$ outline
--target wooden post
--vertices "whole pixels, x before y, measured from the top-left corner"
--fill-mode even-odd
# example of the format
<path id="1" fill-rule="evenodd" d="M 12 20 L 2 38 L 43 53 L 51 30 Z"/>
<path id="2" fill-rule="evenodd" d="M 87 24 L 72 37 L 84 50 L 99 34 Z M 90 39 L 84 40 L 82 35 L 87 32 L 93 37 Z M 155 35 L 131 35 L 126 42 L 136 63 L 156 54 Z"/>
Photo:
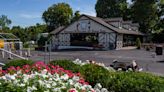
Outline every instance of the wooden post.
<path id="1" fill-rule="evenodd" d="M 9 59 L 12 59 L 12 57 L 11 53 L 10 53 L 9 54 Z M 12 52 L 11 51 L 11 48 L 9 48 L 9 52 Z"/>
<path id="2" fill-rule="evenodd" d="M 51 42 L 50 40 L 49 47 L 49 63 L 51 60 Z"/>
<path id="3" fill-rule="evenodd" d="M 19 52 L 20 56 L 24 56 L 22 55 L 22 51 L 23 45 L 22 47 L 22 42 L 19 41 Z"/>
<path id="4" fill-rule="evenodd" d="M 47 47 L 47 40 L 45 43 L 45 50 L 44 59 L 44 63 L 46 63 L 46 59 Z"/>
<path id="5" fill-rule="evenodd" d="M 2 58 L 5 58 L 5 53 L 6 52 L 2 51 Z"/>

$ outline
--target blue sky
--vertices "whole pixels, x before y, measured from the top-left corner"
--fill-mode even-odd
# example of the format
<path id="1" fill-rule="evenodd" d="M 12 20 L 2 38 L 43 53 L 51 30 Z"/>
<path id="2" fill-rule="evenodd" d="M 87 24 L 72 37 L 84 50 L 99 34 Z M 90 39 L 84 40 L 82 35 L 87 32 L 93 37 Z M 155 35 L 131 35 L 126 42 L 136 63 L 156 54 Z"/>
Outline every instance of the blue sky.
<path id="1" fill-rule="evenodd" d="M 36 24 L 37 23 L 43 23 L 43 21 L 41 17 L 43 12 L 49 7 L 53 4 L 61 2 L 65 2 L 69 4 L 73 9 L 74 11 L 78 10 L 82 12 L 80 13 L 83 13 L 95 16 L 96 15 L 95 12 L 94 5 L 95 7 L 96 0 L 64 0 L 0 0 L 0 15 L 2 15 L 3 14 L 8 16 L 8 18 L 12 20 L 12 24 L 11 26 L 15 25 L 19 25 L 23 27 L 24 27 Z"/>
<path id="2" fill-rule="evenodd" d="M 13 20 L 12 21 L 12 25 L 10 26 L 15 26 L 19 25 L 23 27 L 29 26 L 33 25 L 37 23 L 43 23 L 43 21 L 41 17 L 43 12 L 49 7 L 54 4 L 61 2 L 65 2 L 69 4 L 73 9 L 73 11 L 79 10 L 81 13 L 86 14 L 92 15 L 94 16 L 96 15 L 95 10 L 95 5 L 97 0 L 0 0 L 0 15 L 7 15 L 9 19 Z"/>

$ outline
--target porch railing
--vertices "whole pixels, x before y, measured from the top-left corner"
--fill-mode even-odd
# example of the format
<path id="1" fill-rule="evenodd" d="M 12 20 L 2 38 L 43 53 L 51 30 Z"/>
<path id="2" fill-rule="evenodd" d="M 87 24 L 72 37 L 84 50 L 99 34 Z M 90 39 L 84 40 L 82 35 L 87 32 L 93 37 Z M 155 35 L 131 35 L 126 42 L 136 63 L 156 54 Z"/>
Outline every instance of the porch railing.
<path id="1" fill-rule="evenodd" d="M 2 56 L 2 58 L 5 58 L 5 54 L 6 52 L 9 56 L 10 57 L 12 55 L 16 57 L 21 59 L 28 60 L 28 58 L 23 57 L 12 52 L 1 48 L 0 49 Z"/>

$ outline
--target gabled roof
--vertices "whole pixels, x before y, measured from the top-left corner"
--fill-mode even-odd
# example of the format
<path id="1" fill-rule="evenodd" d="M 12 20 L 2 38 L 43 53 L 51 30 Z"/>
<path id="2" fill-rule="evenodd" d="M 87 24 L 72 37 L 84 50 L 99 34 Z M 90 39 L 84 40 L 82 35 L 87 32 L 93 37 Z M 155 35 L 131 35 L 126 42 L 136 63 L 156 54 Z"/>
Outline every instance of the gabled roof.
<path id="1" fill-rule="evenodd" d="M 15 34 L 9 33 L 0 33 L 0 39 L 7 40 L 21 40 L 14 35 Z"/>
<path id="2" fill-rule="evenodd" d="M 114 18 L 110 18 L 102 19 L 106 22 L 112 22 L 123 21 L 123 18 L 121 17 L 118 17 Z"/>
<path id="3" fill-rule="evenodd" d="M 84 16 L 98 23 L 99 24 L 100 24 L 105 27 L 106 27 L 111 30 L 118 33 L 125 34 L 139 35 L 145 35 L 142 33 L 137 31 L 133 31 L 127 30 L 123 28 L 121 29 L 113 26 L 104 21 L 104 19 L 98 17 L 94 17 L 89 15 L 84 15 L 84 14 L 80 16 L 79 19 Z M 69 25 L 65 27 L 63 26 L 60 27 L 51 32 L 50 34 L 55 34 L 59 33 L 63 30 L 66 29 Z M 71 23 L 70 25 L 74 23 L 75 22 Z"/>
<path id="4" fill-rule="evenodd" d="M 128 30 L 122 28 L 122 29 L 115 27 L 107 23 L 101 18 L 91 16 L 87 15 L 82 15 L 85 16 L 100 24 L 118 33 L 124 34 L 128 34 L 139 35 L 144 35 L 144 34 L 138 31 L 134 31 Z"/>
<path id="5" fill-rule="evenodd" d="M 52 34 L 56 34 L 63 30 L 65 27 L 66 26 L 61 26 L 51 32 L 49 33 Z"/>
<path id="6" fill-rule="evenodd" d="M 121 23 L 126 24 L 132 24 L 132 21 L 124 21 Z"/>

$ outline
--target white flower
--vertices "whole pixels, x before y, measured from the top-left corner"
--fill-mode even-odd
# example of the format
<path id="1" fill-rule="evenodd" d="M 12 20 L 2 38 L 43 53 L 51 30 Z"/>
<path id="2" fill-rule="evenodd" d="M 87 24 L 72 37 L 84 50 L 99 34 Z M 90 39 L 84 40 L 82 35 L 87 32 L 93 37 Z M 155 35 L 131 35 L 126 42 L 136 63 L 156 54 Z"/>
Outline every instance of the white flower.
<path id="1" fill-rule="evenodd" d="M 102 87 L 103 86 L 99 83 L 97 83 L 94 88 L 97 89 L 101 89 Z"/>
<path id="2" fill-rule="evenodd" d="M 15 80 L 15 76 L 14 75 L 10 75 L 10 78 L 13 80 Z"/>
<path id="3" fill-rule="evenodd" d="M 45 69 L 41 71 L 41 74 L 45 75 L 47 72 L 47 70 Z"/>
<path id="4" fill-rule="evenodd" d="M 26 85 L 21 83 L 21 84 L 18 86 L 23 87 Z"/>
<path id="5" fill-rule="evenodd" d="M 75 76 L 73 78 L 74 81 L 78 81 L 79 79 L 79 77 Z"/>
<path id="6" fill-rule="evenodd" d="M 52 86 L 56 86 L 57 84 L 58 83 L 54 82 L 53 81 Z"/>
<path id="7" fill-rule="evenodd" d="M 98 89 L 94 89 L 95 91 L 96 92 L 102 92 Z"/>
<path id="8" fill-rule="evenodd" d="M 133 69 L 132 68 L 128 68 L 129 71 L 133 71 Z"/>
<path id="9" fill-rule="evenodd" d="M 102 92 L 109 92 L 106 88 L 102 88 L 101 91 Z"/>
<path id="10" fill-rule="evenodd" d="M 2 79 L 6 80 L 6 76 L 2 76 Z"/>
<path id="11" fill-rule="evenodd" d="M 54 88 L 53 91 L 56 92 L 61 92 L 61 89 L 59 88 Z"/>
<path id="12" fill-rule="evenodd" d="M 68 81 L 70 85 L 73 85 L 74 83 L 72 79 L 69 79 Z"/>
<path id="13" fill-rule="evenodd" d="M 63 74 L 65 75 L 61 76 L 61 79 L 65 80 L 69 79 L 69 76 L 67 74 Z"/>
<path id="14" fill-rule="evenodd" d="M 122 71 L 122 68 L 118 68 L 118 71 Z"/>
<path id="15" fill-rule="evenodd" d="M 42 87 L 44 84 L 45 83 L 41 80 L 38 80 L 39 83 Z"/>
<path id="16" fill-rule="evenodd" d="M 51 88 L 51 85 L 50 84 L 46 84 L 47 89 L 48 88 Z"/>

